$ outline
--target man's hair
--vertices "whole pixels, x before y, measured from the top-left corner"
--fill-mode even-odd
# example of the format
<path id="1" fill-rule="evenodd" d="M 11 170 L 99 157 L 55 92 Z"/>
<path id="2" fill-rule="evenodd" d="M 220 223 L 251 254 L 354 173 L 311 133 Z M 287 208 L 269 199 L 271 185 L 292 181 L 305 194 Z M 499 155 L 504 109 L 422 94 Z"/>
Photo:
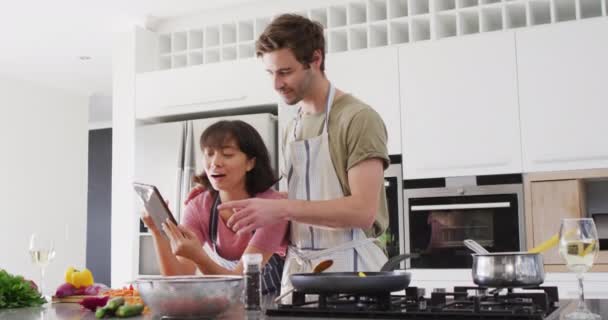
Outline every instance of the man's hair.
<path id="1" fill-rule="evenodd" d="M 316 50 L 320 50 L 322 59 L 320 69 L 323 73 L 325 64 L 325 41 L 323 33 L 323 27 L 320 23 L 308 19 L 302 16 L 294 14 L 282 14 L 274 19 L 265 29 L 256 42 L 256 56 L 260 58 L 263 54 L 286 48 L 291 49 L 298 61 L 308 67 L 313 61 L 313 55 Z"/>

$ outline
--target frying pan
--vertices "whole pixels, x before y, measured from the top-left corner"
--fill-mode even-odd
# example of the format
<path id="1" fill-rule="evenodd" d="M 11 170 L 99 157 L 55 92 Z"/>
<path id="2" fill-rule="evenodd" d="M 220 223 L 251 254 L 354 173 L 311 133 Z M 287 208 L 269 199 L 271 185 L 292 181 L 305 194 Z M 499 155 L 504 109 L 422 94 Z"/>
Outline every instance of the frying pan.
<path id="1" fill-rule="evenodd" d="M 411 280 L 411 274 L 404 270 L 395 270 L 401 261 L 410 258 L 416 257 L 418 255 L 407 254 L 403 254 L 394 257 L 385 263 L 379 272 L 364 272 L 365 276 L 360 276 L 358 272 L 335 272 L 313 273 L 305 273 L 291 274 L 290 279 L 293 286 L 297 291 L 305 293 L 338 293 L 361 294 L 369 294 L 398 291 L 407 288 Z"/>

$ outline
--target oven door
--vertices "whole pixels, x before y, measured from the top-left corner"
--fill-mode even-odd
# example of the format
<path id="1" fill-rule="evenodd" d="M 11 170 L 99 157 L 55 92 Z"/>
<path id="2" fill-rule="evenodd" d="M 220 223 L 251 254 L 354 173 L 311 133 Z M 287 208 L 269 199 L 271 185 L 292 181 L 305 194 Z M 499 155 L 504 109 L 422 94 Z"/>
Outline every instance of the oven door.
<path id="1" fill-rule="evenodd" d="M 426 193 L 422 190 L 416 190 L 418 196 L 409 194 L 407 200 L 407 206 L 409 225 L 409 244 L 410 252 L 419 254 L 420 257 L 411 261 L 411 268 L 469 268 L 472 264 L 471 252 L 463 244 L 463 239 L 474 239 L 491 252 L 519 251 L 522 245 L 523 236 L 522 231 L 523 224 L 520 220 L 521 197 L 519 192 L 490 194 L 485 193 L 476 186 L 467 192 L 462 189 L 455 192 L 446 192 L 446 188 L 436 193 Z"/>

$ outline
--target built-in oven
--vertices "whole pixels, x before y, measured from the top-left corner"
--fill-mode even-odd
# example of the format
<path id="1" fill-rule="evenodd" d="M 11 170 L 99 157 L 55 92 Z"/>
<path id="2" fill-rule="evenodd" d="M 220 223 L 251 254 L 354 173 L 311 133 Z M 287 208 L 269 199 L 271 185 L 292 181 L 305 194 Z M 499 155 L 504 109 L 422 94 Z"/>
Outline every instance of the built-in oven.
<path id="1" fill-rule="evenodd" d="M 498 175 L 496 176 L 458 177 L 437 179 L 409 180 L 404 181 L 404 207 L 406 218 L 404 228 L 408 235 L 405 245 L 406 252 L 415 253 L 420 257 L 411 260 L 411 268 L 469 268 L 472 264 L 471 252 L 462 244 L 464 239 L 474 239 L 490 251 L 517 251 L 525 247 L 523 205 L 523 188 L 520 175 Z"/>
<path id="2" fill-rule="evenodd" d="M 401 227 L 404 225 L 403 204 L 402 172 L 401 155 L 390 155 L 390 165 L 385 171 L 384 186 L 386 195 L 389 219 L 389 226 L 382 238 L 384 239 L 388 256 L 392 257 L 404 252 L 404 229 Z"/>

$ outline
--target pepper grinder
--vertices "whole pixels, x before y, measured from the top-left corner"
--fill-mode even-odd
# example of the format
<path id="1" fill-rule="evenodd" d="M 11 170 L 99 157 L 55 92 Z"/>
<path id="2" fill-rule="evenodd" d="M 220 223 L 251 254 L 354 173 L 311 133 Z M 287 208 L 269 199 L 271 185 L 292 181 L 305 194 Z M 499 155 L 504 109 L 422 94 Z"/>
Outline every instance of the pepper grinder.
<path id="1" fill-rule="evenodd" d="M 250 310 L 261 310 L 261 270 L 262 254 L 247 254 L 243 255 L 245 290 L 245 309 Z"/>

